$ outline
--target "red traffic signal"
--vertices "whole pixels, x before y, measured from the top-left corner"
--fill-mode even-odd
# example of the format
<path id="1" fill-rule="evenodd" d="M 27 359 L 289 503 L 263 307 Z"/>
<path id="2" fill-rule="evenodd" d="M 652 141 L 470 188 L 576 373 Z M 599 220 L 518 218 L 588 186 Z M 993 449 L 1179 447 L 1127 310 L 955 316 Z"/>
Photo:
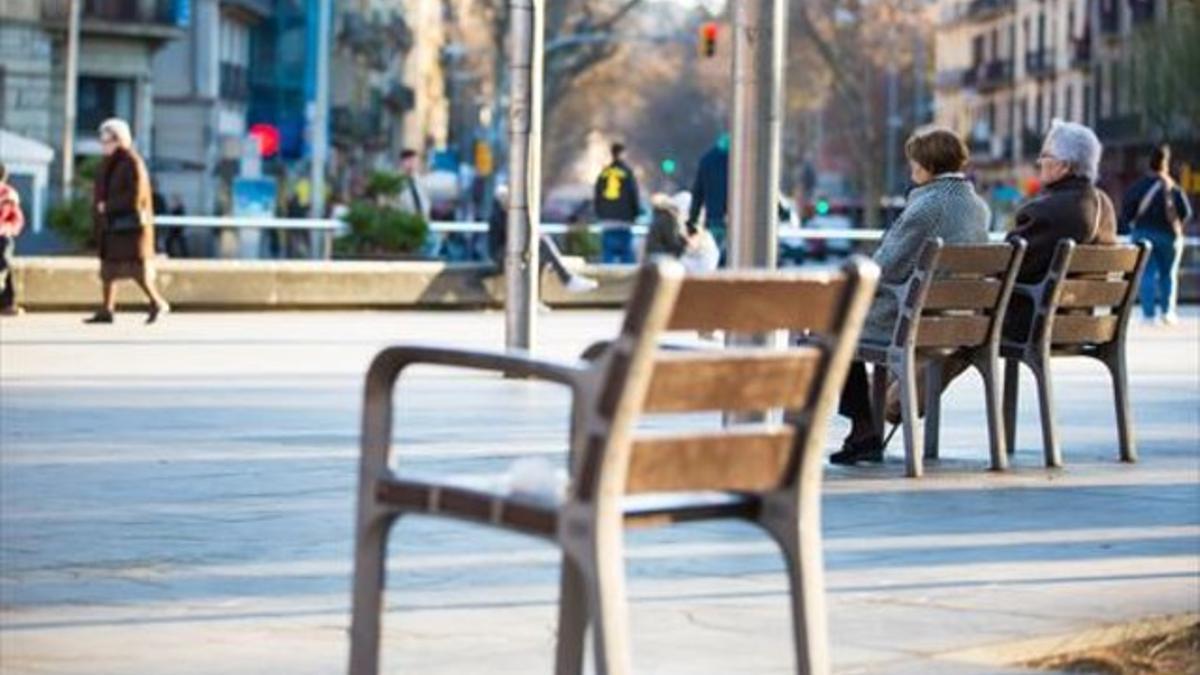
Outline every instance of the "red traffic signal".
<path id="1" fill-rule="evenodd" d="M 716 50 L 716 44 L 719 30 L 718 23 L 714 21 L 709 21 L 701 25 L 699 32 L 699 41 L 700 53 L 706 57 L 714 57 Z"/>

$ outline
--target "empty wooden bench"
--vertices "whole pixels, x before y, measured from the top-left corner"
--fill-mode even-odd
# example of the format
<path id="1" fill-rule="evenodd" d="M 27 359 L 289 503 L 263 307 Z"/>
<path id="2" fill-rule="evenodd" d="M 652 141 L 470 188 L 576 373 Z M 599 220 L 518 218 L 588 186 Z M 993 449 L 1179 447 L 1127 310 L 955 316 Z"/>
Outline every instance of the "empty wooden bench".
<path id="1" fill-rule="evenodd" d="M 492 526 L 553 541 L 563 550 L 556 673 L 582 673 L 585 629 L 592 626 L 596 674 L 632 673 L 622 541 L 626 526 L 659 526 L 696 519 L 742 519 L 759 525 L 780 544 L 790 577 L 797 672 L 829 672 L 820 531 L 820 490 L 827 421 L 832 415 L 878 275 L 878 268 L 858 257 L 837 273 L 722 273 L 686 279 L 678 262 L 657 262 L 641 267 L 619 336 L 590 362 L 552 363 L 513 353 L 485 353 L 403 345 L 381 351 L 367 372 L 357 518 L 350 673 L 360 675 L 377 673 L 386 542 L 391 525 L 403 514 L 439 515 Z M 410 365 L 427 363 L 501 372 L 560 383 L 572 392 L 571 479 L 564 501 L 554 503 L 411 479 L 390 468 L 394 389 L 401 372 Z M 659 349 L 661 335 L 674 331 L 727 330 L 748 333 L 799 331 L 810 335 L 807 344 L 772 347 L 673 351 Z M 721 412 L 765 412 L 787 421 L 721 426 L 713 423 Z M 644 431 L 638 424 L 648 415 L 670 416 L 669 431 Z"/>
<path id="2" fill-rule="evenodd" d="M 1017 284 L 1015 290 L 1031 307 L 1031 320 L 1025 335 L 1006 335 L 1001 346 L 1005 361 L 1004 407 L 1008 450 L 1014 451 L 1020 363 L 1025 363 L 1034 374 L 1038 390 L 1045 462 L 1048 467 L 1062 466 L 1062 455 L 1055 421 L 1050 362 L 1055 356 L 1083 356 L 1098 360 L 1105 365 L 1112 378 L 1121 461 L 1134 462 L 1137 456 L 1129 398 L 1126 353 L 1127 330 L 1142 275 L 1151 247 L 1146 241 L 1134 246 L 1078 245 L 1067 239 L 1058 244 L 1044 280 L 1034 284 Z"/>
<path id="3" fill-rule="evenodd" d="M 940 418 L 941 362 L 951 354 L 965 359 L 982 374 L 985 390 L 992 469 L 1001 470 L 1007 466 L 1000 402 L 999 353 L 1002 321 L 1025 248 L 1023 239 L 1011 244 L 945 245 L 939 237 L 926 242 L 911 276 L 902 284 L 880 284 L 881 290 L 895 294 L 899 308 L 897 324 L 890 343 L 862 342 L 857 349 L 857 359 L 876 365 L 872 388 L 876 430 L 882 435 L 889 373 L 899 384 L 907 476 L 918 477 L 923 474 L 923 458 L 937 458 Z M 927 364 L 925 435 L 923 453 L 918 422 L 917 379 L 920 366 Z"/>

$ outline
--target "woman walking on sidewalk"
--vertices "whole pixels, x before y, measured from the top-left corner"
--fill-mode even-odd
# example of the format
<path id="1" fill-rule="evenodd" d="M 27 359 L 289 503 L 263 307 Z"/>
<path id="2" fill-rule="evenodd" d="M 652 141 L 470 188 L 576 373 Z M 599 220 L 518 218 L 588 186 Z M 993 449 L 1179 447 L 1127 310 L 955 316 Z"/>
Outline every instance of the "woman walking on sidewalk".
<path id="1" fill-rule="evenodd" d="M 169 310 L 169 305 L 155 287 L 153 202 L 150 180 L 144 162 L 133 147 L 130 127 L 122 119 L 112 118 L 100 124 L 99 133 L 104 156 L 96 175 L 93 193 L 93 224 L 101 262 L 100 276 L 103 290 L 103 306 L 86 323 L 113 323 L 116 303 L 115 282 L 122 279 L 132 279 L 144 291 L 151 303 L 147 323 L 152 323 Z"/>
<path id="2" fill-rule="evenodd" d="M 1192 214 L 1187 198 L 1170 175 L 1170 148 L 1166 144 L 1154 147 L 1149 159 L 1149 173 L 1134 184 L 1123 197 L 1119 229 L 1124 232 L 1131 230 L 1133 241 L 1148 241 L 1152 245 L 1150 261 L 1145 270 L 1140 288 L 1140 302 L 1145 320 L 1150 323 L 1156 321 L 1156 309 L 1161 310 L 1158 320 L 1169 325 L 1177 322 L 1177 285 L 1184 240 L 1184 226 Z"/>

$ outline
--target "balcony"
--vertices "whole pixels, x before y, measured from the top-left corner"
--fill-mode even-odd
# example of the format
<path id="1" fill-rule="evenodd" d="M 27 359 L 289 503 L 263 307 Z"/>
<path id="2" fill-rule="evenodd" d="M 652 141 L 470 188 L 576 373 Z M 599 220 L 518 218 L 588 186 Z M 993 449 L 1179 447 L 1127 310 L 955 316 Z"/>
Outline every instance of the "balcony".
<path id="1" fill-rule="evenodd" d="M 1056 66 L 1053 52 L 1045 49 L 1031 51 L 1026 53 L 1025 64 L 1025 68 L 1027 76 L 1039 79 L 1052 78 L 1055 74 Z"/>
<path id="2" fill-rule="evenodd" d="M 188 25 L 190 4 L 184 0 L 82 0 L 80 33 L 145 39 L 161 41 L 183 37 L 182 27 Z M 70 13 L 70 0 L 43 0 L 41 16 L 45 28 L 56 31 L 67 31 Z"/>
<path id="3" fill-rule="evenodd" d="M 219 64 L 219 95 L 222 100 L 234 102 L 246 102 L 249 98 L 249 80 L 247 67 L 237 64 L 224 62 Z"/>
<path id="4" fill-rule="evenodd" d="M 973 0 L 968 7 L 966 15 L 968 19 L 976 21 L 982 21 L 997 17 L 1015 11 L 1015 0 Z"/>
<path id="5" fill-rule="evenodd" d="M 979 72 L 978 89 L 983 92 L 992 91 L 1011 86 L 1013 77 L 1013 62 L 1009 60 L 999 60 L 986 63 Z"/>
<path id="6" fill-rule="evenodd" d="M 1107 9 L 1102 7 L 1099 12 L 1099 24 L 1101 33 L 1108 35 L 1115 35 L 1119 34 L 1121 26 L 1119 6 L 1115 4 L 1111 8 Z"/>
<path id="7" fill-rule="evenodd" d="M 1140 115 L 1134 114 L 1127 114 L 1118 116 L 1099 119 L 1095 127 L 1095 131 L 1102 142 L 1109 143 L 1137 140 L 1142 137 L 1142 119 Z"/>
<path id="8" fill-rule="evenodd" d="M 1091 67 L 1092 59 L 1092 43 L 1090 35 L 1086 35 L 1081 38 L 1076 38 L 1072 40 L 1071 55 L 1071 67 L 1075 69 L 1086 70 Z"/>
<path id="9" fill-rule="evenodd" d="M 1130 0 L 1131 20 L 1135 26 L 1145 23 L 1152 22 L 1155 18 L 1155 4 L 1154 0 Z"/>

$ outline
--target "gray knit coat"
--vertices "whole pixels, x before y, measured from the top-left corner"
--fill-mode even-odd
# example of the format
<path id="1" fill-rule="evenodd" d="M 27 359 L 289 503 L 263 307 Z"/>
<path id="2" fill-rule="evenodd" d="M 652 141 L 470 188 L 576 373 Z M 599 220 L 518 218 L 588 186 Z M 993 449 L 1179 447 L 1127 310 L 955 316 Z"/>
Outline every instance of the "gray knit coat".
<path id="1" fill-rule="evenodd" d="M 885 233 L 872 259 L 881 267 L 881 283 L 898 284 L 906 280 L 916 265 L 921 248 L 930 238 L 941 237 L 945 244 L 970 244 L 986 242 L 990 213 L 988 206 L 975 192 L 971 183 L 961 177 L 950 175 L 940 177 L 911 191 L 906 208 Z M 890 342 L 898 316 L 898 303 L 892 292 L 880 290 L 870 307 L 861 339 L 870 342 Z"/>

